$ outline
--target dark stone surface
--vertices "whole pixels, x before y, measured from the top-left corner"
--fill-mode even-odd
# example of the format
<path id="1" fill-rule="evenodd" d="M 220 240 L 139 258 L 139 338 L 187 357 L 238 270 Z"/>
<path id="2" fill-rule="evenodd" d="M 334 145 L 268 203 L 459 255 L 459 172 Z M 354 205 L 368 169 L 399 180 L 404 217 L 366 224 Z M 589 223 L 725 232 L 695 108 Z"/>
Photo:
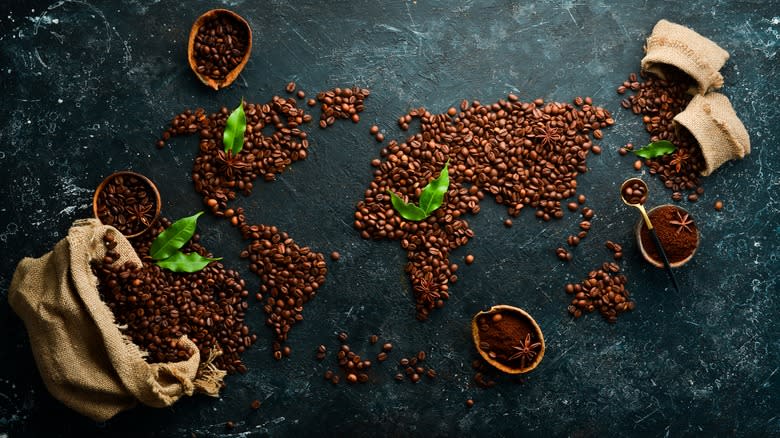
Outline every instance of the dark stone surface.
<path id="1" fill-rule="evenodd" d="M 245 72 L 231 88 L 217 93 L 202 86 L 187 67 L 185 53 L 189 26 L 209 6 L 171 1 L 14 1 L 4 3 L 0 17 L 0 181 L 0 293 L 5 298 L 16 263 L 24 256 L 40 256 L 62 238 L 73 220 L 89 216 L 92 190 L 109 172 L 130 167 L 151 177 L 161 188 L 166 216 L 176 218 L 202 209 L 188 176 L 198 143 L 194 137 L 178 138 L 160 152 L 153 144 L 173 116 L 185 108 L 232 106 L 242 97 L 255 102 L 267 101 L 292 79 L 310 94 L 336 86 L 361 85 L 373 91 L 359 125 L 343 122 L 323 132 L 311 124 L 311 156 L 242 201 L 250 221 L 277 225 L 299 242 L 323 253 L 341 252 L 319 294 L 305 309 L 306 320 L 291 332 L 292 359 L 277 363 L 272 359 L 260 307 L 253 303 L 248 319 L 262 339 L 244 357 L 250 372 L 230 377 L 220 399 L 193 396 L 168 409 L 137 408 L 98 425 L 68 410 L 48 395 L 35 368 L 24 327 L 3 299 L 0 311 L 0 429 L 11 436 L 50 435 L 164 436 L 357 434 L 448 436 L 467 435 L 743 435 L 780 435 L 778 316 L 779 153 L 778 50 L 780 46 L 780 3 L 773 1 L 576 2 L 566 1 L 412 2 L 228 1 L 223 5 L 245 16 L 254 29 L 254 51 Z M 501 226 L 507 211 L 486 199 L 480 214 L 470 219 L 476 238 L 454 255 L 462 270 L 449 303 L 426 323 L 417 323 L 403 267 L 406 258 L 397 243 L 363 241 L 351 226 L 353 209 L 371 178 L 369 162 L 381 148 L 368 134 L 370 124 L 378 124 L 389 138 L 405 138 L 394 121 L 409 109 L 421 106 L 440 113 L 464 98 L 493 102 L 511 92 L 523 98 L 565 101 L 587 95 L 613 112 L 617 124 L 605 132 L 603 155 L 588 158 L 589 172 L 579 178 L 579 188 L 597 213 L 591 233 L 568 264 L 559 263 L 552 252 L 576 226 L 577 214 L 544 224 L 525 211 L 510 230 Z M 641 261 L 631 234 L 638 216 L 617 200 L 619 182 L 636 173 L 616 149 L 630 141 L 640 145 L 648 140 L 639 119 L 621 108 L 614 88 L 639 67 L 644 40 L 661 17 L 681 23 L 714 40 L 732 55 L 723 70 L 726 93 L 750 133 L 754 152 L 744 160 L 727 164 L 703 182 L 707 192 L 697 204 L 684 203 L 701 226 L 702 244 L 694 261 L 676 272 L 684 290 L 677 295 L 662 272 Z M 490 391 L 474 387 L 469 322 L 473 313 L 497 303 L 517 304 L 532 313 L 544 330 L 548 348 L 541 366 L 518 383 L 506 378 Z M 595 313 L 572 322 L 563 285 L 580 279 L 609 256 L 602 243 L 609 238 L 627 247 L 623 265 L 638 308 L 610 326 Z M 349 331 L 354 349 L 372 356 L 379 350 L 366 341 L 373 332 L 397 345 L 388 362 L 374 367 L 370 385 L 333 387 L 320 377 L 335 359 L 316 363 L 312 354 L 318 343 L 334 346 L 337 330 Z M 254 291 L 258 281 L 236 257 L 242 245 L 236 230 L 208 216 L 200 222 L 205 245 L 242 271 Z M 424 348 L 440 378 L 415 384 L 393 382 L 397 359 Z M 668 202 L 670 193 L 654 178 L 649 178 L 652 205 Z M 461 262 L 469 251 L 477 257 L 472 267 Z M 264 402 L 257 412 L 248 408 L 254 398 Z M 712 208 L 716 198 L 726 203 L 721 213 Z M 223 426 L 230 419 L 237 425 L 231 432 Z"/>

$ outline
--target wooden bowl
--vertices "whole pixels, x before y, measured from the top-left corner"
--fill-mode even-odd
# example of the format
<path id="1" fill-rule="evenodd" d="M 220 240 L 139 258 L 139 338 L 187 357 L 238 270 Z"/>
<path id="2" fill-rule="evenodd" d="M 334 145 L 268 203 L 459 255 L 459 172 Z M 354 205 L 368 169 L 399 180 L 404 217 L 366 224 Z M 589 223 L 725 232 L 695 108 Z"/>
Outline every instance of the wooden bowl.
<path id="1" fill-rule="evenodd" d="M 106 187 L 108 183 L 118 176 L 129 177 L 134 177 L 143 183 L 152 194 L 152 200 L 155 205 L 152 217 L 148 224 L 139 232 L 127 235 L 123 233 L 127 238 L 137 237 L 150 229 L 156 222 L 160 216 L 161 206 L 161 197 L 158 189 L 154 183 L 147 177 L 139 173 L 127 170 L 123 171 L 118 171 L 111 174 L 102 181 L 98 186 L 93 196 L 92 207 L 95 218 L 102 222 L 99 213 L 99 197 L 101 193 Z"/>
<path id="2" fill-rule="evenodd" d="M 641 217 L 635 227 L 635 234 L 637 243 L 641 254 L 646 261 L 657 268 L 664 269 L 664 265 L 662 260 L 654 260 L 647 252 L 641 238 L 641 231 L 644 224 L 644 221 Z M 696 245 L 690 255 L 684 259 L 676 262 L 670 262 L 670 267 L 675 268 L 681 267 L 691 260 L 697 251 L 701 240 L 700 232 L 697 225 L 696 232 Z M 664 207 L 674 207 L 685 213 L 690 214 L 688 211 L 683 208 L 673 204 L 662 204 L 651 209 L 647 212 L 649 216 L 655 210 Z M 654 227 L 656 226 L 654 222 Z"/>
<path id="3" fill-rule="evenodd" d="M 252 33 L 251 28 L 245 19 L 230 10 L 222 9 L 214 9 L 206 12 L 199 17 L 192 26 L 188 43 L 188 60 L 190 67 L 201 82 L 215 90 L 227 87 L 233 83 L 245 66 L 250 56 L 252 48 Z M 222 16 L 229 16 L 244 28 L 248 36 L 248 41 L 246 50 L 240 63 L 221 80 L 217 80 L 207 75 L 201 74 L 197 69 L 197 65 L 195 59 L 194 46 L 197 33 L 204 24 Z"/>
<path id="4" fill-rule="evenodd" d="M 480 311 L 473 317 L 471 326 L 472 330 L 472 335 L 475 346 L 480 355 L 484 359 L 491 365 L 501 371 L 510 374 L 521 374 L 530 372 L 537 367 L 542 360 L 545 352 L 545 343 L 542 331 L 534 319 L 526 312 L 519 308 L 507 305 L 496 305 L 485 311 Z M 480 346 L 480 333 L 478 320 L 482 317 L 493 315 L 500 313 L 512 313 L 520 319 L 528 323 L 531 327 L 540 345 L 539 351 L 531 363 L 522 368 L 514 367 L 508 365 L 489 356 L 488 352 L 484 351 Z"/>

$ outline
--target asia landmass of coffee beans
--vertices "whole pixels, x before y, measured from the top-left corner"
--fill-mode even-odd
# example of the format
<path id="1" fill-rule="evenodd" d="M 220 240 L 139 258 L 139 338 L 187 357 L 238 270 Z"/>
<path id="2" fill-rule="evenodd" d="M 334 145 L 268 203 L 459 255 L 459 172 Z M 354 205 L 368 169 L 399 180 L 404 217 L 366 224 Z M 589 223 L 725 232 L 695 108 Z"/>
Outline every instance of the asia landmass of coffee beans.
<path id="1" fill-rule="evenodd" d="M 156 266 L 149 256 L 149 249 L 156 236 L 172 223 L 162 217 L 151 230 L 129 241 L 143 263 L 139 267 L 130 261 L 123 261 L 115 250 L 116 244 L 115 237 L 107 232 L 104 239 L 107 250 L 105 259 L 93 263 L 93 272 L 99 280 L 98 289 L 101 297 L 114 314 L 117 324 L 124 327 L 122 332 L 148 354 L 147 359 L 150 363 L 186 360 L 190 355 L 178 345 L 178 339 L 185 334 L 198 346 L 203 363 L 217 350 L 222 353 L 213 360 L 214 365 L 230 373 L 247 371 L 239 356 L 256 341 L 257 337 L 243 321 L 249 304 L 245 281 L 234 271 L 226 268 L 219 262 L 212 262 L 198 273 L 175 273 Z M 212 256 L 199 242 L 199 235 L 195 234 L 181 250 L 186 253 L 196 252 L 204 256 Z"/>
<path id="2" fill-rule="evenodd" d="M 233 17 L 226 15 L 221 15 L 205 22 L 197 31 L 193 47 L 193 54 L 198 72 L 215 80 L 223 80 L 227 74 L 240 64 L 247 51 L 249 43 L 249 35 L 245 27 Z"/>
<path id="3" fill-rule="evenodd" d="M 692 97 L 687 91 L 694 84 L 691 78 L 679 70 L 670 68 L 666 75 L 666 80 L 647 72 L 642 72 L 641 77 L 632 72 L 626 81 L 616 89 L 619 94 L 634 93 L 621 100 L 621 106 L 637 115 L 641 115 L 646 130 L 650 136 L 650 141 L 667 140 L 673 143 L 677 148 L 674 153 L 643 161 L 648 168 L 648 174 L 657 176 L 663 183 L 665 187 L 673 192 L 671 196 L 674 201 L 681 201 L 685 196 L 682 192 L 689 191 L 687 198 L 690 202 L 695 202 L 704 193 L 699 176 L 706 166 L 702 152 L 697 142 L 687 129 L 674 123 L 673 118 L 685 109 Z M 621 155 L 626 155 L 630 148 L 623 147 L 619 151 Z M 635 170 L 640 170 L 642 162 L 635 165 Z"/>
<path id="4" fill-rule="evenodd" d="M 392 141 L 380 152 L 384 160 L 373 159 L 374 177 L 356 208 L 354 226 L 365 239 L 396 239 L 407 252 L 406 271 L 410 278 L 415 297 L 417 319 L 426 320 L 432 310 L 443 307 L 450 294 L 450 284 L 457 281 L 457 265 L 449 260 L 450 252 L 467 243 L 474 234 L 464 216 L 478 213 L 486 191 L 500 204 L 506 205 L 510 216 L 518 216 L 525 207 L 535 208 L 535 217 L 547 221 L 564 217 L 561 201 L 576 195 L 577 175 L 587 172 L 586 158 L 590 152 L 599 153 L 602 149 L 590 138 L 601 139 L 603 129 L 615 123 L 608 110 L 593 105 L 590 98 L 576 98 L 573 103 L 545 102 L 541 99 L 522 103 L 516 95 L 511 95 L 492 104 L 462 101 L 459 110 L 451 108 L 444 114 L 433 114 L 423 108 L 413 110 L 398 119 L 400 127 L 407 130 L 414 117 L 420 119 L 420 131 L 400 143 Z M 392 191 L 408 202 L 417 202 L 423 187 L 436 177 L 448 161 L 449 167 L 450 187 L 444 198 L 443 205 L 429 217 L 419 222 L 403 219 L 393 208 L 388 191 Z"/>

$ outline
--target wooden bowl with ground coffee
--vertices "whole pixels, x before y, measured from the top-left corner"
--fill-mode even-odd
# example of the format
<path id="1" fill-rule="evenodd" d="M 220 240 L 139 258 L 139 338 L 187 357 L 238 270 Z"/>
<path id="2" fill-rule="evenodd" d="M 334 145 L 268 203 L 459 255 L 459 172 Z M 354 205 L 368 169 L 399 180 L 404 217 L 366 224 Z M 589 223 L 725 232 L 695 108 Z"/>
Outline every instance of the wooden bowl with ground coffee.
<path id="1" fill-rule="evenodd" d="M 671 267 L 676 268 L 682 266 L 692 259 L 699 245 L 700 237 L 696 224 L 689 212 L 682 208 L 671 204 L 663 204 L 648 211 L 648 215 L 667 256 Z M 637 224 L 635 231 L 638 245 L 641 253 L 646 261 L 658 268 L 664 268 L 662 260 L 653 242 L 652 237 L 644 221 L 640 220 Z"/>
<path id="2" fill-rule="evenodd" d="M 536 368 L 543 358 L 545 350 L 545 344 L 542 332 L 535 320 L 525 311 L 516 307 L 505 305 L 497 305 L 486 311 L 478 312 L 472 320 L 472 336 L 478 352 L 487 362 L 499 370 L 509 374 L 519 374 L 529 372 Z"/>

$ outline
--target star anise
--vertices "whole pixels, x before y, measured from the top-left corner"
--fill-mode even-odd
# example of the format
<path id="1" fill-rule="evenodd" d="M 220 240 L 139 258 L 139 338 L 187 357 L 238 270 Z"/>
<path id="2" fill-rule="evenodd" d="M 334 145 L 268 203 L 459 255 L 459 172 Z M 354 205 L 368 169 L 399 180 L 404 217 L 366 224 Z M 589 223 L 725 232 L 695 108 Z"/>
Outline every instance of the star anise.
<path id="1" fill-rule="evenodd" d="M 670 160 L 669 164 L 675 166 L 675 171 L 679 173 L 683 165 L 687 162 L 690 157 L 688 153 L 681 149 L 678 149 L 671 160 Z"/>
<path id="2" fill-rule="evenodd" d="M 536 130 L 535 138 L 541 138 L 541 146 L 552 146 L 556 142 L 560 141 L 562 137 L 558 129 L 548 126 L 544 126 L 546 127 Z"/>
<path id="3" fill-rule="evenodd" d="M 129 216 L 127 220 L 129 222 L 133 222 L 137 221 L 141 223 L 145 226 L 149 225 L 151 218 L 150 211 L 151 213 L 152 205 L 150 204 L 136 203 L 136 204 L 128 206 L 127 209 Z"/>
<path id="4" fill-rule="evenodd" d="M 521 368 L 525 368 L 526 362 L 531 360 L 535 357 L 537 353 L 535 350 L 541 346 L 541 343 L 531 343 L 531 336 L 529 332 L 526 337 L 524 341 L 521 345 L 511 347 L 514 349 L 519 351 L 510 357 L 509 356 L 509 361 L 515 360 L 519 358 L 521 362 L 520 365 Z"/>
<path id="5" fill-rule="evenodd" d="M 430 307 L 434 305 L 441 295 L 437 290 L 436 284 L 434 283 L 432 274 L 429 271 L 426 275 L 419 279 L 416 285 L 414 285 L 414 289 L 420 302 Z"/>
<path id="6" fill-rule="evenodd" d="M 684 230 L 688 232 L 694 232 L 691 228 L 693 221 L 689 217 L 688 213 L 682 213 L 679 211 L 674 211 L 677 216 L 677 220 L 670 220 L 669 223 L 678 227 L 676 233 L 678 234 Z"/>
<path id="7" fill-rule="evenodd" d="M 250 168 L 251 164 L 244 161 L 231 153 L 227 153 L 222 150 L 218 150 L 216 157 L 217 165 L 223 174 L 229 178 L 233 178 L 235 172 Z"/>

